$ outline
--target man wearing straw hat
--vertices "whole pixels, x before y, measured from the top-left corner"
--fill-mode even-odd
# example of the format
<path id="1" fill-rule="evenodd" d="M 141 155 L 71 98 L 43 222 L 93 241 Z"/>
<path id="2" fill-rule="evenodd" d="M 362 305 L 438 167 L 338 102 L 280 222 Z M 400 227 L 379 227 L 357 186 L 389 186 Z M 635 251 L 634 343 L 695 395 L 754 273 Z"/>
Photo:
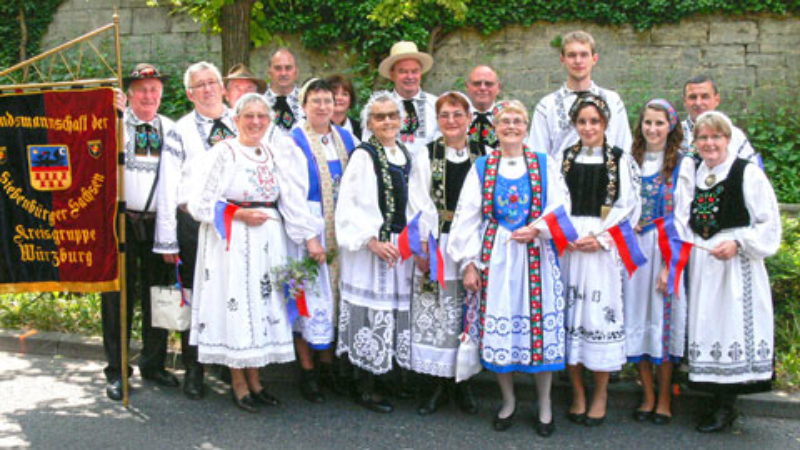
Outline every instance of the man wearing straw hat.
<path id="1" fill-rule="evenodd" d="M 256 93 L 263 94 L 266 90 L 266 82 L 253 74 L 245 64 L 240 63 L 235 65 L 229 70 L 228 75 L 224 78 L 225 86 L 225 98 L 230 108 L 233 108 L 240 97 L 247 93 Z"/>
<path id="2" fill-rule="evenodd" d="M 432 140 L 437 132 L 437 125 L 435 109 L 436 96 L 421 90 L 421 79 L 423 74 L 430 70 L 433 64 L 432 56 L 423 52 L 419 52 L 416 44 L 409 41 L 400 41 L 391 46 L 390 55 L 379 64 L 379 75 L 392 80 L 394 84 L 393 94 L 402 102 L 406 114 L 400 133 L 400 138 L 411 154 L 415 155 Z M 368 139 L 369 133 L 365 131 L 363 138 Z"/>
<path id="3" fill-rule="evenodd" d="M 119 93 L 118 108 L 123 109 L 125 164 L 124 173 L 126 209 L 126 270 L 128 330 L 127 336 L 130 337 L 134 301 L 140 299 L 142 307 L 142 332 L 143 346 L 139 361 L 140 375 L 145 379 L 165 387 L 177 387 L 179 383 L 175 375 L 165 369 L 167 330 L 151 327 L 151 308 L 150 285 L 167 284 L 163 278 L 164 267 L 160 257 L 152 252 L 156 205 L 154 196 L 158 180 L 156 176 L 164 137 L 175 126 L 172 120 L 158 113 L 163 90 L 163 83 L 168 77 L 161 74 L 153 64 L 141 63 L 136 65 L 130 75 L 123 79 L 128 95 L 129 106 L 125 108 L 124 94 Z M 122 397 L 120 298 L 119 292 L 101 293 L 101 311 L 103 330 L 103 342 L 108 364 L 104 370 L 107 380 L 106 394 L 110 399 L 120 401 Z"/>

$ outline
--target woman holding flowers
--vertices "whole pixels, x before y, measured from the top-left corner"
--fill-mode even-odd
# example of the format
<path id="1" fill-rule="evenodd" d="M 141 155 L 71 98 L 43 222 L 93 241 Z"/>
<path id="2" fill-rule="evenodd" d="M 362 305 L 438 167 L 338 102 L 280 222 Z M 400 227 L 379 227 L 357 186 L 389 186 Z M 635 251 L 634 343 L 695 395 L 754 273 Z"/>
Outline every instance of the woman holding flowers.
<path id="1" fill-rule="evenodd" d="M 300 315 L 292 326 L 295 332 L 295 346 L 300 366 L 300 391 L 306 400 L 315 403 L 324 402 L 324 396 L 320 388 L 312 351 L 319 351 L 322 375 L 329 386 L 334 385 L 333 348 L 335 333 L 335 312 L 338 306 L 339 263 L 333 258 L 330 265 L 326 263 L 326 252 L 333 253 L 337 250 L 334 222 L 337 195 L 341 178 L 354 144 L 352 135 L 341 127 L 330 124 L 334 106 L 333 88 L 326 80 L 311 79 L 300 92 L 300 102 L 306 114 L 306 120 L 290 132 L 294 144 L 282 149 L 278 169 L 284 189 L 294 191 L 305 201 L 297 205 L 287 205 L 288 214 L 283 214 L 289 239 L 288 247 L 289 257 L 298 260 L 309 256 L 320 265 L 316 280 L 305 287 L 304 292 L 307 315 Z"/>

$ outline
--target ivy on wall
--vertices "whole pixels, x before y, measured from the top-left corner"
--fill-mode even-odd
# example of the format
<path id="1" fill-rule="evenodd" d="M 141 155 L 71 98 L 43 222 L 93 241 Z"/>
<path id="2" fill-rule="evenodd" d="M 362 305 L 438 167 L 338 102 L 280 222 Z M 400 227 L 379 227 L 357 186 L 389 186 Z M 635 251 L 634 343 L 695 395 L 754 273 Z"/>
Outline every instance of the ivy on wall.
<path id="1" fill-rule="evenodd" d="M 519 0 L 512 2 L 500 2 L 493 0 L 465 0 L 466 15 L 453 14 L 451 10 L 433 1 L 421 0 L 425 7 L 414 17 L 399 21 L 389 26 L 368 17 L 383 0 L 368 0 L 356 2 L 343 2 L 331 0 L 306 0 L 302 2 L 274 0 L 258 2 L 254 9 L 252 34 L 256 47 L 277 34 L 297 34 L 306 48 L 323 51 L 341 47 L 354 49 L 360 61 L 374 65 L 397 39 L 413 40 L 421 47 L 434 48 L 438 39 L 455 29 L 469 27 L 487 35 L 510 25 L 528 26 L 537 21 L 578 21 L 614 25 L 631 24 L 636 30 L 645 30 L 659 24 L 673 23 L 692 15 L 712 13 L 736 14 L 755 13 L 800 14 L 800 0 L 619 0 L 587 2 L 579 0 Z"/>
<path id="2" fill-rule="evenodd" d="M 25 51 L 27 59 L 41 52 L 40 41 L 54 17 L 55 12 L 62 0 L 38 0 L 34 2 L 22 0 L 12 0 L 10 1 L 0 2 L 0 17 L 4 18 L 0 23 L 0 42 L 4 43 L 0 47 L 0 68 L 9 67 L 21 61 L 20 56 L 20 45 L 25 37 Z M 24 32 L 19 21 L 20 9 L 21 7 L 25 18 L 25 25 Z"/>

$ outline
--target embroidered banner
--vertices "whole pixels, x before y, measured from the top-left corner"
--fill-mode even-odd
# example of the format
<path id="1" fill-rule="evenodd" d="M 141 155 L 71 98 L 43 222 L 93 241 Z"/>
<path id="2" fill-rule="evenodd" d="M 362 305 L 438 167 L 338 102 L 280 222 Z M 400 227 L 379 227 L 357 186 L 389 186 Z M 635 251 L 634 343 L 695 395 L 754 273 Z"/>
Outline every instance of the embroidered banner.
<path id="1" fill-rule="evenodd" d="M 33 94 L 0 95 L 0 234 L 5 237 L 0 244 L 0 293 L 35 291 L 59 291 L 92 292 L 118 290 L 117 238 L 114 225 L 117 205 L 117 161 L 116 118 L 111 87 L 81 90 L 55 91 Z"/>

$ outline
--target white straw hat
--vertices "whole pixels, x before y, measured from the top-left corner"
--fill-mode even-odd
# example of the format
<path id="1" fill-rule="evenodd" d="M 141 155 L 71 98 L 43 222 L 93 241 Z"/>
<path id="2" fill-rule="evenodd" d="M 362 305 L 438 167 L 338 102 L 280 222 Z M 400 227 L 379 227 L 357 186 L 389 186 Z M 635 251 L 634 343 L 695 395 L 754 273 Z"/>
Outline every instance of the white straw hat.
<path id="1" fill-rule="evenodd" d="M 420 64 L 422 69 L 422 73 L 429 71 L 433 65 L 433 59 L 431 55 L 423 52 L 419 52 L 417 46 L 414 42 L 406 41 L 400 41 L 391 46 L 390 55 L 381 62 L 378 69 L 381 76 L 390 79 L 390 72 L 393 65 L 400 60 L 409 59 L 416 59 Z"/>

